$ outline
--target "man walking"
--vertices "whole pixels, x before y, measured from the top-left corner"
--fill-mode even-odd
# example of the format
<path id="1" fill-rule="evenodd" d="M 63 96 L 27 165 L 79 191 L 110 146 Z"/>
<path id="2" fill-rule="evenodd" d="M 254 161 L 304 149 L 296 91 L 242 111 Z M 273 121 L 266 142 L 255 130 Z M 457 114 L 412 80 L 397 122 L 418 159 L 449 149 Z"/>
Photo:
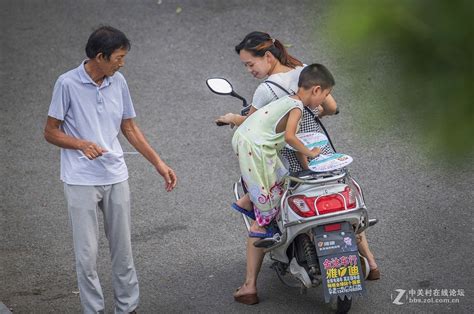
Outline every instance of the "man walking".
<path id="1" fill-rule="evenodd" d="M 61 179 L 64 183 L 64 188 L 73 234 L 77 276 L 82 306 L 84 313 L 97 313 L 104 312 L 104 299 L 96 268 L 96 262 L 98 250 L 98 208 L 103 212 L 105 233 L 109 243 L 112 264 L 115 313 L 134 312 L 139 300 L 139 287 L 131 250 L 130 193 L 128 183 L 128 173 L 118 135 L 120 131 L 136 150 L 150 162 L 164 179 L 166 191 L 171 191 L 176 185 L 177 179 L 173 170 L 163 162 L 155 150 L 151 147 L 133 119 L 136 115 L 125 78 L 118 70 L 125 64 L 125 58 L 130 48 L 130 43 L 124 33 L 112 27 L 106 26 L 97 29 L 90 36 L 86 46 L 87 59 L 76 68 L 60 76 L 55 84 L 45 129 L 45 140 L 61 148 Z"/>

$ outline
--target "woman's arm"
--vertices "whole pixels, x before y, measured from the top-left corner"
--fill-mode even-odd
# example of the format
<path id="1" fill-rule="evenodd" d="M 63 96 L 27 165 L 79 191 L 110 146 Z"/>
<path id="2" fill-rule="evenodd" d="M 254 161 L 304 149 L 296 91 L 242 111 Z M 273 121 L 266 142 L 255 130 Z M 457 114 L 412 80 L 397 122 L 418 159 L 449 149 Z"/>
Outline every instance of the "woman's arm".
<path id="1" fill-rule="evenodd" d="M 298 139 L 296 135 L 298 123 L 301 118 L 302 114 L 301 110 L 298 108 L 293 108 L 288 114 L 288 116 L 285 133 L 285 141 L 291 146 L 299 152 L 311 158 L 316 157 L 320 152 L 320 147 L 313 148 L 315 149 L 310 150 Z"/>
<path id="2" fill-rule="evenodd" d="M 254 108 L 256 107 L 250 106 L 250 109 L 247 115 L 248 116 L 242 116 L 237 114 L 231 113 L 227 113 L 226 115 L 222 116 L 215 120 L 215 122 L 221 122 L 226 123 L 231 125 L 231 127 L 238 126 L 239 126 L 244 122 L 246 118 L 252 114 L 258 109 Z"/>
<path id="3" fill-rule="evenodd" d="M 329 94 L 324 101 L 323 104 L 318 107 L 318 111 L 319 111 L 318 117 L 322 117 L 326 115 L 331 115 L 335 113 L 337 109 L 337 104 L 335 100 L 332 96 L 333 95 Z"/>

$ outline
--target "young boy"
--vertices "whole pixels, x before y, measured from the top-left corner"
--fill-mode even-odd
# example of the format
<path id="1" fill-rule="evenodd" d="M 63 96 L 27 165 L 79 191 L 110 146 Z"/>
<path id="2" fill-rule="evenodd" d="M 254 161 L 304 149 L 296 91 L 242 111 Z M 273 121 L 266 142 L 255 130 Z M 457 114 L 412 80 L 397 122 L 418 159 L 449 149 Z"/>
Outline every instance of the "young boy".
<path id="1" fill-rule="evenodd" d="M 312 110 L 320 106 L 330 92 L 335 83 L 333 77 L 327 68 L 320 64 L 313 64 L 304 68 L 299 77 L 297 93 L 293 96 L 283 97 L 258 110 L 246 119 L 244 123 L 236 130 L 232 142 L 233 148 L 238 157 L 243 179 L 249 192 L 234 204 L 234 208 L 255 220 L 250 229 L 249 237 L 267 238 L 273 236 L 273 231 L 265 229 L 279 212 L 279 202 L 283 193 L 283 178 L 287 172 L 278 155 L 279 151 L 288 143 L 298 151 L 299 159 L 303 159 L 303 155 L 312 158 L 316 157 L 320 152 L 319 148 L 309 150 L 296 136 L 299 122 L 305 105 Z"/>

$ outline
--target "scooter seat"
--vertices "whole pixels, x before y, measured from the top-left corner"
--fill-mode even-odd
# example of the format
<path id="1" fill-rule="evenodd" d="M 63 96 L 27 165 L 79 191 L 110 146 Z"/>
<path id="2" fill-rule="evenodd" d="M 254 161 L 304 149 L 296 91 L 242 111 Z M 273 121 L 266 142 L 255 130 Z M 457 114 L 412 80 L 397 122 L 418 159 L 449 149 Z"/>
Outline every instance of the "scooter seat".
<path id="1" fill-rule="evenodd" d="M 289 173 L 289 176 L 293 177 L 300 178 L 313 174 L 314 174 L 314 172 L 310 170 L 303 170 L 301 171 Z"/>

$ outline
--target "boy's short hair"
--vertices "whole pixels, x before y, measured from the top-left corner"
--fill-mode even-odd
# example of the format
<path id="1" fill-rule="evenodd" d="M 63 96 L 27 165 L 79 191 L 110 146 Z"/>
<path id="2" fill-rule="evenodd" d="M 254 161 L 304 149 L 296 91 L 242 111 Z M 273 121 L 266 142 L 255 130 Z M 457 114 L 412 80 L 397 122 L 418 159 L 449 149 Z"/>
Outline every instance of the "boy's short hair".
<path id="1" fill-rule="evenodd" d="M 119 49 L 123 49 L 130 50 L 131 45 L 130 42 L 124 33 L 117 29 L 110 26 L 101 26 L 92 33 L 89 38 L 85 49 L 87 57 L 91 59 L 95 58 L 99 53 L 103 53 L 105 59 L 109 60 L 111 55 L 115 50 Z"/>
<path id="2" fill-rule="evenodd" d="M 335 81 L 332 75 L 328 69 L 324 65 L 315 63 L 307 66 L 303 69 L 299 77 L 298 87 L 302 87 L 305 89 L 310 89 L 311 87 L 319 85 L 324 90 L 332 87 L 335 85 Z"/>

